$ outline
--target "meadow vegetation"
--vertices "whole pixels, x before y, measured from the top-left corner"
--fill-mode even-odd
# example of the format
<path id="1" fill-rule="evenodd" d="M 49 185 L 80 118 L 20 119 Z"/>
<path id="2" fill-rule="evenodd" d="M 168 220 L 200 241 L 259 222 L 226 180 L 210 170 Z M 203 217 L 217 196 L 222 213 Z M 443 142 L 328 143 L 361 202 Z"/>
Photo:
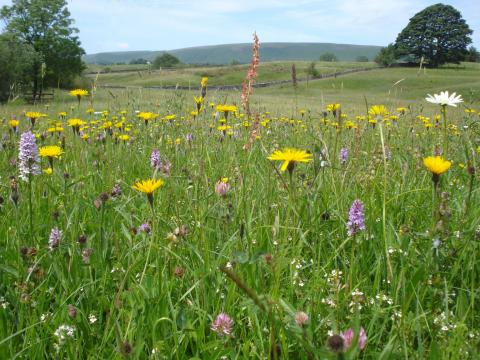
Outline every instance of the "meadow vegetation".
<path id="1" fill-rule="evenodd" d="M 31 105 L 19 102 L 0 105 L 1 150 L 0 158 L 0 357 L 34 359 L 54 358 L 211 359 L 322 359 L 479 358 L 480 199 L 478 181 L 480 146 L 480 70 L 477 63 L 457 67 L 421 70 L 410 68 L 383 69 L 315 81 L 256 89 L 250 100 L 251 117 L 241 107 L 240 92 L 208 90 L 214 84 L 241 83 L 247 67 L 184 69 L 166 73 L 100 75 L 92 92 L 58 92 L 53 103 Z M 267 63 L 259 66 L 258 82 L 288 78 L 291 63 Z M 455 106 L 428 103 L 424 97 L 444 90 L 461 94 L 464 102 L 448 101 Z M 159 91 L 138 86 L 189 82 L 193 91 Z M 352 63 L 317 64 L 319 72 L 352 67 Z M 135 86 L 120 90 L 100 88 L 111 83 Z M 310 64 L 296 62 L 299 75 Z"/>

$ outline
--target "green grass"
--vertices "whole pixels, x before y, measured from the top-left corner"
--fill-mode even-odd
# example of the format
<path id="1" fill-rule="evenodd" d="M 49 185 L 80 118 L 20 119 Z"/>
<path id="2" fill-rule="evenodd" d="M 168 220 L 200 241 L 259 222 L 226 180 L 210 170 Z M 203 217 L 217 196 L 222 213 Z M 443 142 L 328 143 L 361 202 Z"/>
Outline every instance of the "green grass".
<path id="1" fill-rule="evenodd" d="M 195 89 L 199 86 L 198 82 L 200 77 L 205 76 L 209 76 L 209 85 L 240 85 L 242 82 L 248 67 L 245 65 L 239 65 L 235 66 L 187 68 L 175 70 L 165 70 L 139 71 L 116 73 L 99 74 L 97 80 L 99 85 L 142 86 L 160 86 L 171 85 L 190 86 Z M 294 62 L 270 62 L 261 64 L 258 71 L 258 82 L 266 82 L 280 80 L 290 80 L 292 64 L 296 65 L 297 78 L 307 78 L 306 70 L 310 62 L 302 61 Z M 329 74 L 345 70 L 376 67 L 375 63 L 347 62 L 316 62 L 316 70 L 321 74 Z M 98 76 L 91 74 L 89 78 L 94 79 Z"/>
<path id="2" fill-rule="evenodd" d="M 162 91 L 141 89 L 99 90 L 92 104 L 96 111 L 109 110 L 108 120 L 117 123 L 126 109 L 126 128 L 100 129 L 105 121 L 86 114 L 89 100 L 84 98 L 78 108 L 76 100 L 62 92 L 51 105 L 6 104 L 0 107 L 2 146 L 0 154 L 0 247 L 0 358 L 157 359 L 264 359 L 270 356 L 272 344 L 280 346 L 283 359 L 336 359 L 327 344 L 330 334 L 363 326 L 369 339 L 363 352 L 354 347 L 344 358 L 376 359 L 451 358 L 476 359 L 479 355 L 479 258 L 480 218 L 478 176 L 480 137 L 479 116 L 464 111 L 467 106 L 480 111 L 478 66 L 468 68 L 428 70 L 417 77 L 416 69 L 386 69 L 300 84 L 297 90 L 288 85 L 254 90 L 251 109 L 261 117 L 260 133 L 249 151 L 242 150 L 252 128 L 243 128 L 244 118 L 228 115 L 233 134 L 223 136 L 210 106 L 193 120 L 190 114 L 197 91 Z M 19 179 L 18 158 L 19 135 L 9 130 L 8 120 L 15 114 L 20 120 L 20 134 L 30 127 L 22 112 L 32 109 L 49 115 L 36 121 L 37 145 L 64 144 L 65 155 L 54 161 L 54 174 L 33 177 L 33 235 L 29 229 L 28 184 Z M 440 108 L 424 101 L 425 94 L 444 90 L 459 91 L 468 102 L 456 108 L 447 107 L 448 122 L 456 126 L 448 131 L 449 152 L 443 155 L 454 163 L 441 177 L 438 191 L 434 195 L 431 175 L 421 161 L 445 144 L 443 124 L 427 129 L 417 115 L 428 117 L 433 125 Z M 274 149 L 290 146 L 312 152 L 314 161 L 296 165 L 292 176 L 279 172 L 280 165 L 267 159 Z M 369 104 L 385 104 L 393 115 L 398 104 L 410 107 L 397 121 L 378 122 L 376 126 L 355 117 L 366 115 L 365 97 Z M 353 237 L 347 234 L 348 209 L 356 198 L 364 202 L 366 230 Z M 132 189 L 133 182 L 156 176 L 164 179 L 166 184 L 155 192 L 153 209 L 145 196 Z M 357 124 L 358 129 L 335 128 L 332 113 L 322 122 L 325 104 L 342 103 L 342 113 Z M 57 114 L 60 110 L 89 122 L 89 141 L 80 139 Z M 230 315 L 234 322 L 232 338 L 221 337 L 211 330 L 212 322 L 221 311 Z M 157 120 L 146 125 L 134 116 L 137 110 L 179 115 L 173 123 Z M 152 170 L 149 156 L 155 147 L 172 166 L 169 177 Z M 206 102 L 239 104 L 239 92 L 207 91 Z M 59 248 L 48 249 L 49 234 L 55 226 L 64 232 Z M 62 324 L 75 327 L 74 336 L 62 342 L 53 334 Z M 215 194 L 215 183 L 228 176 L 230 189 L 226 197 Z M 295 324 L 294 313 L 304 310 L 311 320 L 303 328 Z M 99 203 L 101 193 L 110 194 L 114 185 L 119 183 L 123 194 Z M 65 128 L 61 135 L 50 135 L 44 131 L 59 120 Z M 238 278 L 234 282 L 218 268 L 228 263 Z M 12 202 L 12 175 L 18 185 L 19 204 Z M 342 165 L 338 157 L 341 147 L 349 148 L 349 160 Z M 137 233 L 139 225 L 151 223 L 152 234 Z M 36 248 L 36 255 L 22 255 L 21 248 Z M 92 249 L 88 264 L 82 260 L 82 251 Z M 115 138 L 120 132 L 131 136 L 126 143 Z M 182 225 L 190 229 L 184 237 L 177 233 Z M 69 316 L 69 304 L 75 309 L 76 317 Z M 105 134 L 105 141 L 96 140 L 97 134 Z M 434 240 L 441 240 L 438 249 L 433 248 Z M 42 169 L 49 163 L 42 158 Z M 78 241 L 85 234 L 86 244 Z"/>

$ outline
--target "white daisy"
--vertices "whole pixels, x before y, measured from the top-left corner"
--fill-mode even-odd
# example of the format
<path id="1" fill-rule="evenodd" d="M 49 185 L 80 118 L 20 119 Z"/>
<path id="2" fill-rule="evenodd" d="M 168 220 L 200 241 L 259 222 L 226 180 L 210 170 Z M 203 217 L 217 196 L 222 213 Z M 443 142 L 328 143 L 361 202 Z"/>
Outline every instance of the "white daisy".
<path id="1" fill-rule="evenodd" d="M 439 94 L 434 94 L 433 96 L 429 94 L 426 94 L 429 96 L 425 98 L 428 102 L 441 105 L 442 106 L 447 106 L 445 105 L 456 107 L 458 103 L 464 102 L 460 95 L 457 96 L 455 92 L 450 95 L 449 95 L 448 91 L 444 91 Z"/>

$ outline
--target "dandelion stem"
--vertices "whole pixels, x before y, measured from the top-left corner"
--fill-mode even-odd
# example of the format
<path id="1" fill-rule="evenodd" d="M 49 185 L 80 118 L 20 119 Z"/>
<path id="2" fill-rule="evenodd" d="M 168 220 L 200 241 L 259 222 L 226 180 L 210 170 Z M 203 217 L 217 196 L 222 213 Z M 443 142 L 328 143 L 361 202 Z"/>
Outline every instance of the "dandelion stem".
<path id="1" fill-rule="evenodd" d="M 385 147 L 382 122 L 380 122 L 379 125 L 380 136 L 382 148 L 383 162 L 384 167 L 383 176 L 383 183 L 382 206 L 382 226 L 385 251 L 386 260 L 388 269 L 389 277 L 391 279 L 393 278 L 393 274 L 392 267 L 390 261 L 388 249 L 386 227 L 386 205 L 387 183 L 387 165 Z"/>

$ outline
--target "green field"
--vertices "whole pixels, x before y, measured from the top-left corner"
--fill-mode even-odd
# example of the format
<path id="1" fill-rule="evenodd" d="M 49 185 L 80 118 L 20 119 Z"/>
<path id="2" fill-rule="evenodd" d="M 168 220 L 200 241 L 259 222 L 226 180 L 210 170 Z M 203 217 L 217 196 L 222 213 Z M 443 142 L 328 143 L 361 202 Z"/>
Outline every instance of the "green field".
<path id="1" fill-rule="evenodd" d="M 480 65 L 464 64 L 451 67 L 422 70 L 407 68 L 380 69 L 324 79 L 255 89 L 251 99 L 252 119 L 241 108 L 239 91 L 208 90 L 200 113 L 193 113 L 201 76 L 209 75 L 209 86 L 241 83 L 247 67 L 196 68 L 157 73 L 115 73 L 98 75 L 96 96 L 78 99 L 58 90 L 54 103 L 30 105 L 20 101 L 0 105 L 1 150 L 0 160 L 0 359 L 59 359 L 477 359 L 480 355 L 480 192 Z M 20 137 L 32 129 L 38 146 L 59 145 L 64 153 L 57 159 L 40 158 L 40 174 L 21 180 Z M 261 64 L 258 82 L 290 79 L 291 61 Z M 282 162 L 269 160 L 274 151 L 288 147 L 305 150 L 312 161 L 296 162 L 281 172 Z M 425 102 L 426 95 L 446 90 L 462 95 L 464 102 L 441 113 L 441 106 Z M 348 234 L 351 207 L 355 200 L 363 202 L 365 227 Z M 452 165 L 436 178 L 424 164 L 424 159 L 439 152 Z M 137 181 L 161 178 L 165 183 L 150 198 L 132 187 Z M 322 74 L 354 67 L 357 63 L 317 63 Z M 191 84 L 192 91 L 143 89 L 144 85 Z M 220 104 L 236 105 L 239 111 L 226 115 L 215 108 Z M 224 333 L 214 320 L 223 312 L 234 322 L 225 324 Z M 158 118 L 148 121 L 138 118 L 136 111 L 157 113 Z M 347 337 L 347 328 L 358 334 L 363 327 L 367 340 Z M 152 167 L 152 150 L 158 149 L 162 166 Z M 32 126 L 27 110 L 45 113 Z M 75 131 L 68 119 L 81 119 L 85 123 Z M 299 79 L 309 62 L 296 62 Z M 327 111 L 327 105 L 339 103 L 342 111 Z M 343 334 L 337 353 L 333 350 L 337 334 Z M 120 85 L 126 89 L 102 89 L 101 85 Z M 54 228 L 63 233 L 54 243 Z M 16 117 L 19 122 L 16 132 L 11 121 Z M 258 118 L 258 133 L 251 134 Z"/>
<path id="2" fill-rule="evenodd" d="M 175 70 L 149 70 L 126 72 L 102 73 L 98 75 L 98 84 L 103 85 L 140 86 L 162 86 L 171 85 L 190 86 L 194 88 L 198 88 L 198 79 L 203 76 L 209 76 L 209 85 L 241 85 L 248 67 L 247 65 L 238 65 L 234 66 L 208 67 L 197 67 L 183 68 Z M 306 70 L 311 62 L 301 61 L 294 62 L 271 62 L 260 64 L 257 82 L 266 82 L 280 80 L 289 80 L 292 78 L 291 71 L 292 65 L 295 64 L 298 79 L 307 78 Z M 315 67 L 319 74 L 329 74 L 346 70 L 377 67 L 375 63 L 347 62 L 317 62 Z M 128 69 L 129 66 L 139 69 L 140 65 L 119 65 L 119 70 Z M 97 78 L 97 74 L 89 74 L 88 77 L 92 79 Z M 97 71 L 101 69 L 97 67 Z"/>

